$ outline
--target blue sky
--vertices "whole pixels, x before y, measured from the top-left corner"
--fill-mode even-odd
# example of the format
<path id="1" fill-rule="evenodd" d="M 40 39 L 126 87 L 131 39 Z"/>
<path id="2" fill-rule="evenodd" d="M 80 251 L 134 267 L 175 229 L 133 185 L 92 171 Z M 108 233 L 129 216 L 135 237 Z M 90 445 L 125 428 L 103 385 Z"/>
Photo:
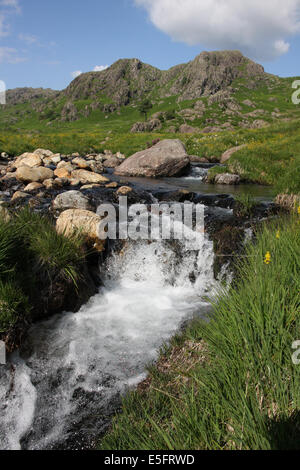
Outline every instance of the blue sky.
<path id="1" fill-rule="evenodd" d="M 7 88 L 26 86 L 61 89 L 68 85 L 77 72 L 86 72 L 98 67 L 109 65 L 120 58 L 136 57 L 146 62 L 163 69 L 192 59 L 203 50 L 239 48 L 246 54 L 263 64 L 268 72 L 286 76 L 300 76 L 300 45 L 299 0 L 285 0 L 283 7 L 281 0 L 264 0 L 262 8 L 262 0 L 243 0 L 241 11 L 237 7 L 237 0 L 160 0 L 0 0 L 0 79 L 5 81 Z"/>

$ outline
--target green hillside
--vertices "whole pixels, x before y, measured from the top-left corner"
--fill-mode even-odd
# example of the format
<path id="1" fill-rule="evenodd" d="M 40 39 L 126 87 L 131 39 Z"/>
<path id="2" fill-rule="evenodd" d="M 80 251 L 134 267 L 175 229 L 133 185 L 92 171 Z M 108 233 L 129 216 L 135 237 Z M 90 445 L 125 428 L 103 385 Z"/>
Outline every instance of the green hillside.
<path id="1" fill-rule="evenodd" d="M 7 105 L 0 107 L 0 151 L 15 155 L 41 147 L 65 154 L 72 153 L 102 152 L 106 149 L 123 152 L 126 156 L 144 148 L 155 139 L 180 138 L 187 146 L 189 153 L 217 161 L 228 148 L 247 143 L 247 147 L 233 156 L 226 171 L 239 173 L 245 181 L 276 185 L 278 191 L 299 192 L 299 181 L 296 177 L 299 171 L 300 145 L 298 134 L 300 113 L 300 107 L 292 103 L 293 83 L 297 78 L 281 78 L 265 73 L 262 67 L 246 58 L 238 51 L 202 53 L 189 63 L 176 66 L 167 71 L 162 71 L 135 59 L 121 59 L 103 72 L 92 72 L 80 75 L 64 90 L 60 91 L 26 88 L 7 91 Z M 146 121 L 140 110 L 140 106 L 146 99 L 151 105 Z M 211 172 L 211 180 L 215 173 Z"/>

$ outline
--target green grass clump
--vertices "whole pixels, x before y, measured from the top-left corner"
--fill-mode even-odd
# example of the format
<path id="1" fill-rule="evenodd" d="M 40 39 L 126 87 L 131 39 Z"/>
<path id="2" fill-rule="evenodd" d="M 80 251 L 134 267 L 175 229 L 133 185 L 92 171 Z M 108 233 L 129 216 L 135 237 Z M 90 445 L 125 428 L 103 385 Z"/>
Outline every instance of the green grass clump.
<path id="1" fill-rule="evenodd" d="M 30 311 L 29 303 L 28 299 L 24 294 L 21 288 L 13 281 L 5 281 L 7 282 L 0 281 L 0 333 L 4 333 L 8 331 L 16 325 L 21 316 L 23 317 L 23 321 L 26 319 Z"/>
<path id="2" fill-rule="evenodd" d="M 14 325 L 19 320 L 29 321 L 28 312 L 32 310 L 32 316 L 39 315 L 40 312 L 33 312 L 40 301 L 41 293 L 51 295 L 52 286 L 57 283 L 73 285 L 76 290 L 78 282 L 81 278 L 82 269 L 85 258 L 84 239 L 80 234 L 75 234 L 69 237 L 57 233 L 54 224 L 49 218 L 26 208 L 9 217 L 0 217 L 0 333 L 3 333 Z"/>
<path id="3" fill-rule="evenodd" d="M 150 377 L 145 385 L 125 398 L 122 413 L 114 419 L 112 429 L 101 442 L 100 449 L 117 450 L 147 449 L 152 450 L 193 450 L 206 449 L 213 450 L 299 449 L 300 423 L 300 366 L 292 363 L 293 342 L 300 339 L 300 221 L 299 217 L 285 220 L 266 225 L 258 235 L 256 243 L 247 245 L 246 256 L 239 263 L 237 279 L 228 293 L 221 293 L 215 304 L 210 322 L 206 324 L 198 320 L 181 337 L 174 340 L 169 350 L 163 352 L 158 365 L 150 369 Z M 270 255 L 270 264 L 265 263 L 267 251 Z"/>
<path id="4" fill-rule="evenodd" d="M 24 244 L 29 256 L 29 261 L 33 272 L 37 274 L 40 278 L 48 279 L 52 281 L 58 276 L 76 283 L 80 277 L 80 265 L 84 261 L 85 253 L 83 249 L 84 238 L 80 233 L 75 233 L 71 236 L 67 237 L 62 234 L 57 233 L 51 220 L 47 217 L 24 208 L 16 215 L 15 222 L 17 229 L 21 234 Z"/>
<path id="5" fill-rule="evenodd" d="M 257 204 L 256 200 L 248 194 L 243 194 L 235 197 L 235 204 L 234 211 L 235 215 L 239 216 L 240 217 L 251 217 L 253 210 Z"/>

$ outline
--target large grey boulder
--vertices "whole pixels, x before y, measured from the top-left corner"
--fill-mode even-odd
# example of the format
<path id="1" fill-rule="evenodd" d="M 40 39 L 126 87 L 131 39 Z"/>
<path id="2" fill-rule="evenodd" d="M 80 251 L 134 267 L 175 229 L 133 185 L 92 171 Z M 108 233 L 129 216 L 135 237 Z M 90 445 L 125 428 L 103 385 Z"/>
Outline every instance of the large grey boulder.
<path id="1" fill-rule="evenodd" d="M 53 209 L 76 209 L 91 210 L 92 207 L 88 198 L 79 191 L 71 190 L 58 195 L 53 202 Z"/>
<path id="2" fill-rule="evenodd" d="M 183 173 L 190 163 L 189 157 L 186 151 L 185 147 L 181 141 L 176 139 L 177 140 L 165 140 L 158 143 L 151 148 L 139 152 L 133 155 L 126 160 L 115 170 L 115 174 L 121 176 L 127 176 L 158 177 L 171 177 L 178 176 Z"/>

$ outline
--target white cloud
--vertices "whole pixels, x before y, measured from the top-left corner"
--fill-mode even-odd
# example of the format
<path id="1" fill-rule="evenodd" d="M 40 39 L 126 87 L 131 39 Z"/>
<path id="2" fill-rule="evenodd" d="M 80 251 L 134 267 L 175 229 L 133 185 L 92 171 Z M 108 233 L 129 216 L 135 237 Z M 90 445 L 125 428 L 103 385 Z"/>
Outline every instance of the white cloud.
<path id="1" fill-rule="evenodd" d="M 22 11 L 21 10 L 19 4 L 19 0 L 1 0 L 0 2 L 0 6 L 3 7 L 8 8 L 12 8 L 18 12 Z"/>
<path id="2" fill-rule="evenodd" d="M 0 14 L 0 37 L 3 37 L 9 35 L 9 28 L 7 24 L 6 25 L 6 20 L 4 15 L 2 14 Z"/>
<path id="3" fill-rule="evenodd" d="M 174 40 L 184 42 L 190 45 L 201 45 L 210 49 L 238 49 L 247 55 L 258 60 L 271 60 L 289 51 L 289 44 L 286 40 L 292 35 L 300 33 L 300 0 L 242 0 L 134 0 L 136 4 L 145 8 L 148 12 L 151 20 L 156 27 L 171 36 Z"/>
<path id="4" fill-rule="evenodd" d="M 10 26 L 7 22 L 7 20 L 10 14 L 14 14 L 22 12 L 21 11 L 18 0 L 0 0 L 0 37 L 7 36 L 10 34 Z"/>
<path id="5" fill-rule="evenodd" d="M 37 37 L 33 35 L 28 34 L 24 34 L 22 33 L 18 36 L 20 40 L 30 45 L 36 43 L 37 41 Z"/>
<path id="6" fill-rule="evenodd" d="M 74 70 L 71 74 L 72 78 L 74 79 L 81 75 L 83 72 L 79 70 L 75 71 Z"/>
<path id="7" fill-rule="evenodd" d="M 107 69 L 108 67 L 108 65 L 98 65 L 94 67 L 93 71 L 99 72 Z"/>
<path id="8" fill-rule="evenodd" d="M 100 71 L 106 70 L 109 66 L 107 65 L 98 65 L 94 67 L 93 71 L 99 72 Z M 76 70 L 78 71 L 73 71 L 71 74 L 72 78 L 74 79 L 81 75 L 84 72 L 80 70 Z"/>
<path id="9" fill-rule="evenodd" d="M 26 58 L 23 58 L 18 56 L 18 52 L 16 49 L 8 47 L 0 47 L 0 63 L 6 63 L 15 64 L 26 61 Z"/>

